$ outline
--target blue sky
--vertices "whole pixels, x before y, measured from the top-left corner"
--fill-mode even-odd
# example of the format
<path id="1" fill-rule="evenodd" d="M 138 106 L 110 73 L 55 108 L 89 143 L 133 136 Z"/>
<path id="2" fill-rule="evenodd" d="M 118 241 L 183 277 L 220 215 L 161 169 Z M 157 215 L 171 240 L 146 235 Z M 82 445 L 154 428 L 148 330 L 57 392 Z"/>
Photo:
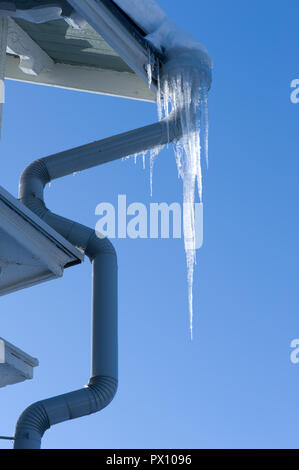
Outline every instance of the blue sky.
<path id="1" fill-rule="evenodd" d="M 210 165 L 204 179 L 204 244 L 199 254 L 194 283 L 194 341 L 189 340 L 185 257 L 182 240 L 115 240 L 119 264 L 119 355 L 120 383 L 117 396 L 110 406 L 98 414 L 53 426 L 43 437 L 43 448 L 298 448 L 299 392 L 299 366 L 290 362 L 290 341 L 299 337 L 298 286 L 298 207 L 299 143 L 298 130 L 299 106 L 290 102 L 290 82 L 299 77 L 298 58 L 299 36 L 297 22 L 299 7 L 296 1 L 219 0 L 199 1 L 158 0 L 160 4 L 177 23 L 206 45 L 214 61 L 213 83 L 210 95 Z M 25 407 L 37 400 L 80 388 L 89 379 L 91 269 L 87 259 L 83 265 L 66 270 L 63 278 L 2 297 L 0 335 L 41 360 L 33 380 L 0 389 L 0 435 L 12 435 L 16 420 Z M 156 121 L 156 107 L 152 104 L 7 81 L 0 165 L 3 186 L 16 196 L 19 176 L 27 164 L 37 158 Z M 161 153 L 155 165 L 153 199 L 150 198 L 148 163 L 145 172 L 140 162 L 119 161 L 53 182 L 46 192 L 47 205 L 54 211 L 92 227 L 98 220 L 94 213 L 96 205 L 104 201 L 115 203 L 118 194 L 126 194 L 129 202 L 181 202 L 182 190 L 171 147 Z M 0 440 L 0 447 L 9 448 L 11 444 Z"/>

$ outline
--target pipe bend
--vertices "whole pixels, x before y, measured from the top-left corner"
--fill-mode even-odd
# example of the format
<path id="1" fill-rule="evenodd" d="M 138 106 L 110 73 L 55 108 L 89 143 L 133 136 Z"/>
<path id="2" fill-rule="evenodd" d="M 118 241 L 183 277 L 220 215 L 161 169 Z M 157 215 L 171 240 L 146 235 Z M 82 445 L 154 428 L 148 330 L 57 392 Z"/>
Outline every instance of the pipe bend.
<path id="1" fill-rule="evenodd" d="M 23 204 L 30 208 L 35 212 L 42 216 L 46 211 L 44 204 L 44 186 L 52 180 L 72 173 L 75 171 L 81 171 L 107 162 L 112 161 L 162 145 L 180 138 L 182 131 L 179 118 L 173 111 L 168 117 L 156 123 L 125 133 L 75 148 L 39 159 L 31 163 L 24 171 L 21 176 L 19 184 L 19 198 Z"/>
<path id="2" fill-rule="evenodd" d="M 15 437 L 14 446 L 15 449 L 34 448 L 40 448 L 41 439 L 44 433 L 50 426 L 49 420 L 46 412 L 41 401 L 29 405 L 28 409 L 27 407 L 20 416 L 16 425 Z"/>
<path id="3" fill-rule="evenodd" d="M 41 445 L 41 440 L 46 430 L 55 424 L 97 412 L 108 406 L 113 399 L 116 393 L 118 384 L 115 377 L 97 376 L 91 378 L 88 385 L 82 389 L 37 402 L 29 406 L 21 415 L 16 425 L 14 449 L 27 449 L 31 448 L 39 449 Z"/>
<path id="4" fill-rule="evenodd" d="M 43 194 L 45 185 L 50 182 L 51 179 L 44 159 L 38 159 L 29 164 L 25 169 L 22 174 L 20 179 L 19 188 L 19 198 L 21 199 L 27 196 L 34 197 L 38 199 L 43 200 Z M 28 188 L 30 188 L 30 192 L 28 194 Z"/>
<path id="5" fill-rule="evenodd" d="M 92 231 L 92 233 L 89 238 L 87 246 L 85 250 L 85 254 L 89 257 L 90 261 L 94 260 L 98 254 L 109 254 L 114 256 L 117 257 L 116 251 L 113 245 L 109 239 L 105 237 L 106 238 L 100 238 L 96 235 L 95 231 Z"/>
<path id="6" fill-rule="evenodd" d="M 116 378 L 103 376 L 95 376 L 90 378 L 87 388 L 93 395 L 94 400 L 96 404 L 96 410 L 94 411 L 99 411 L 109 405 L 115 396 L 117 391 L 118 386 L 118 382 Z"/>

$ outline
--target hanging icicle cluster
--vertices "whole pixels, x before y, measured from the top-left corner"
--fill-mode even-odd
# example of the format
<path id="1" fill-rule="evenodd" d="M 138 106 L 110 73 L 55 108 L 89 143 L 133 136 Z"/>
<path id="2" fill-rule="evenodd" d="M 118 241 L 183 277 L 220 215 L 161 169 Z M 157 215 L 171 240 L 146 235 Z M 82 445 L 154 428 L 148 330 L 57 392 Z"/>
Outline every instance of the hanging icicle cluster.
<path id="1" fill-rule="evenodd" d="M 171 112 L 180 121 L 182 136 L 174 145 L 174 151 L 179 175 L 183 183 L 183 217 L 184 245 L 186 254 L 190 324 L 191 338 L 193 330 L 193 285 L 194 265 L 196 261 L 195 194 L 197 189 L 199 200 L 202 203 L 202 164 L 203 158 L 208 163 L 208 92 L 210 85 L 210 64 L 204 55 L 196 60 L 182 52 L 181 58 L 177 60 L 178 50 L 175 57 L 170 59 L 163 71 L 162 77 L 158 77 L 158 91 L 157 102 L 159 119 L 167 118 Z"/>
<path id="2" fill-rule="evenodd" d="M 147 67 L 148 83 L 150 87 L 156 71 L 158 88 L 157 97 L 157 108 L 159 120 L 167 118 L 172 114 L 180 123 L 182 134 L 180 139 L 174 142 L 174 152 L 179 176 L 183 183 L 183 222 L 184 240 L 187 268 L 188 294 L 191 338 L 193 331 L 193 288 L 194 266 L 196 262 L 196 247 L 195 206 L 195 195 L 197 191 L 199 201 L 202 202 L 203 185 L 202 180 L 202 163 L 204 159 L 208 166 L 208 129 L 209 125 L 208 112 L 208 94 L 211 78 L 211 66 L 208 58 L 205 53 L 196 51 L 194 59 L 194 51 L 181 51 L 176 49 L 174 54 L 168 53 L 169 60 L 163 68 L 161 76 L 159 66 L 154 56 L 149 51 L 149 58 Z M 149 153 L 150 167 L 150 188 L 152 196 L 153 169 L 155 160 L 163 146 L 142 154 L 143 166 L 145 168 L 145 157 Z M 133 155 L 136 163 L 137 155 Z"/>

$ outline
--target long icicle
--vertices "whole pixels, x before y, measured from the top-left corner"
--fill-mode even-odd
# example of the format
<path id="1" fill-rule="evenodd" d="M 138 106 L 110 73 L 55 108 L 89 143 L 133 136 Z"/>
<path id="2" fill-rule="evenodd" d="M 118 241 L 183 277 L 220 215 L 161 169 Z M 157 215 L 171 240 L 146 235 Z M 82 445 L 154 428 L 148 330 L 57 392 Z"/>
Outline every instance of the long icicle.
<path id="1" fill-rule="evenodd" d="M 193 336 L 193 289 L 194 267 L 196 260 L 195 193 L 196 185 L 200 203 L 202 200 L 203 187 L 202 182 L 202 154 L 208 167 L 208 129 L 209 125 L 208 114 L 208 92 L 210 81 L 209 75 L 201 65 L 177 68 L 174 73 L 161 77 L 159 69 L 159 63 L 153 56 L 150 52 L 147 66 L 148 82 L 151 87 L 154 68 L 157 73 L 157 104 L 158 120 L 168 117 L 171 110 L 177 115 L 182 127 L 182 137 L 174 143 L 174 152 L 179 176 L 183 182 L 183 219 L 184 245 L 186 256 L 188 292 L 188 303 L 191 340 Z M 150 190 L 152 196 L 154 161 L 163 147 L 158 147 L 149 151 L 150 163 Z M 138 155 L 135 155 L 135 162 Z"/>
<path id="2" fill-rule="evenodd" d="M 209 84 L 207 76 L 201 67 L 190 67 L 181 68 L 163 78 L 163 83 L 159 84 L 158 97 L 157 102 L 159 119 L 169 116 L 170 108 L 177 114 L 182 126 L 182 138 L 174 144 L 174 149 L 178 172 L 183 181 L 183 218 L 184 244 L 186 256 L 188 293 L 188 302 L 191 340 L 193 336 L 193 289 L 194 267 L 196 260 L 195 204 L 195 185 L 197 188 L 200 202 L 202 202 L 202 171 L 201 154 L 205 154 L 206 163 L 208 164 L 208 90 Z"/>

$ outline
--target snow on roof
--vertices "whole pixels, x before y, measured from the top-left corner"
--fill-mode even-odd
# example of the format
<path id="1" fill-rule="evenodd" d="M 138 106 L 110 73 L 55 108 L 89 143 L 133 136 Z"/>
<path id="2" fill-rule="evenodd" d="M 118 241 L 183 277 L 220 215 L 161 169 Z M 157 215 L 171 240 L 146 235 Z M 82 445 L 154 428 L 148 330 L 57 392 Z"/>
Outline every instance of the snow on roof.
<path id="1" fill-rule="evenodd" d="M 173 49 L 180 50 L 187 50 L 195 52 L 200 55 L 201 59 L 211 66 L 211 61 L 206 47 L 183 30 L 174 23 L 160 7 L 155 0 L 114 0 L 121 9 L 146 33 L 147 33 L 146 39 L 154 45 L 158 50 L 162 51 L 168 55 Z"/>

